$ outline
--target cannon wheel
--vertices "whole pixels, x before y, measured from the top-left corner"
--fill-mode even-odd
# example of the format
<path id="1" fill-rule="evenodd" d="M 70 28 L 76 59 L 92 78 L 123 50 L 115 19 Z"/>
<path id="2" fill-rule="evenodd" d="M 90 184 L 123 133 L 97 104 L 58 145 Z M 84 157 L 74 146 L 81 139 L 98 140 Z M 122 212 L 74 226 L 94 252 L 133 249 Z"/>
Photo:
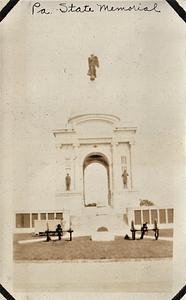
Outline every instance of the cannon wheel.
<path id="1" fill-rule="evenodd" d="M 160 229 L 156 228 L 155 233 L 155 239 L 158 240 L 159 234 L 159 230 Z"/>
<path id="2" fill-rule="evenodd" d="M 132 233 L 132 239 L 135 240 L 135 230 L 133 230 Z"/>

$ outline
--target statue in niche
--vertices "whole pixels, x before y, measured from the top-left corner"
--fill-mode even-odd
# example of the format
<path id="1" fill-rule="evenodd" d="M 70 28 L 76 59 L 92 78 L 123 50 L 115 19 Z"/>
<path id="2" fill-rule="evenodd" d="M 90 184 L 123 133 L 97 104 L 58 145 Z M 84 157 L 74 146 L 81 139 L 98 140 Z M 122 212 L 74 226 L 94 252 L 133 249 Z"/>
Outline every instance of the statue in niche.
<path id="1" fill-rule="evenodd" d="M 96 76 L 96 66 L 98 69 L 99 65 L 98 57 L 93 54 L 91 54 L 91 55 L 88 59 L 88 65 L 89 67 L 87 75 L 91 77 L 90 78 L 91 81 L 95 80 Z"/>
<path id="2" fill-rule="evenodd" d="M 66 187 L 66 191 L 70 191 L 71 182 L 71 178 L 68 172 L 65 178 Z"/>
<path id="3" fill-rule="evenodd" d="M 123 181 L 124 188 L 127 188 L 128 179 L 129 173 L 128 175 L 127 170 L 125 167 L 123 174 L 122 173 Z"/>

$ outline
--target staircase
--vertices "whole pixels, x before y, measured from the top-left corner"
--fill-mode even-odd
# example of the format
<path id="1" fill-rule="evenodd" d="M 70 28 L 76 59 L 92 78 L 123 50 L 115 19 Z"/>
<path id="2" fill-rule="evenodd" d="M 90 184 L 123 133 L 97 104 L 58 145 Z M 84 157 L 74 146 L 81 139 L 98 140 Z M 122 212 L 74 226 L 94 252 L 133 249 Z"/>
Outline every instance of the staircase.
<path id="1" fill-rule="evenodd" d="M 124 218 L 123 217 L 124 213 L 117 213 L 110 207 L 84 207 L 81 213 L 81 215 L 75 216 L 71 216 L 71 225 L 74 231 L 75 235 L 90 235 L 93 237 L 98 237 L 94 239 L 103 240 L 107 240 L 105 236 L 108 236 L 108 240 L 113 239 L 115 235 L 124 235 L 125 232 L 128 227 L 128 225 L 124 222 Z M 102 232 L 96 231 L 101 227 L 105 227 L 108 231 Z"/>

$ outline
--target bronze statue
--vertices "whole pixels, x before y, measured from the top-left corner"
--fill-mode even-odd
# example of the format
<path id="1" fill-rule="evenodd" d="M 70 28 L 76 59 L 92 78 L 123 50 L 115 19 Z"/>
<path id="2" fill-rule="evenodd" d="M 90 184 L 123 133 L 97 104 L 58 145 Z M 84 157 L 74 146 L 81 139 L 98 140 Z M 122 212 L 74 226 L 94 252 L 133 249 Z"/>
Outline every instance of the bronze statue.
<path id="1" fill-rule="evenodd" d="M 88 71 L 87 75 L 90 76 L 90 80 L 92 81 L 95 80 L 96 76 L 96 66 L 98 69 L 99 65 L 98 57 L 93 54 L 91 54 L 91 55 L 88 59 L 89 70 Z"/>
<path id="2" fill-rule="evenodd" d="M 66 186 L 66 191 L 70 191 L 71 179 L 70 175 L 69 174 L 68 172 L 65 178 Z"/>
<path id="3" fill-rule="evenodd" d="M 129 173 L 128 175 L 127 170 L 125 167 L 123 174 L 122 173 L 123 181 L 124 188 L 127 188 L 127 184 Z"/>

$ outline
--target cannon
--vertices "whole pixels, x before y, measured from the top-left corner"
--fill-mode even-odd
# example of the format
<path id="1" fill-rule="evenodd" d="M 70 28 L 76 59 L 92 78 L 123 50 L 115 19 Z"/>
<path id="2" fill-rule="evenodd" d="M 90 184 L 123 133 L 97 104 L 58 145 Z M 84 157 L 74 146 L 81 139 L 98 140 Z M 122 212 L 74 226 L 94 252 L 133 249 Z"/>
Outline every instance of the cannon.
<path id="1" fill-rule="evenodd" d="M 50 231 L 48 227 L 47 229 L 44 233 L 44 236 L 45 234 L 47 238 L 46 240 L 48 243 L 51 239 L 50 235 L 57 235 L 59 240 L 61 240 L 61 237 L 65 231 L 66 232 L 69 233 L 70 237 L 69 236 L 69 241 L 72 241 L 72 233 L 74 232 L 70 227 L 69 229 L 64 231 L 61 226 L 62 225 L 58 224 L 56 230 L 54 231 Z"/>
<path id="2" fill-rule="evenodd" d="M 132 234 L 132 239 L 135 240 L 136 238 L 136 232 L 141 232 L 141 235 L 140 239 L 144 239 L 143 238 L 146 232 L 150 231 L 154 231 L 154 234 L 155 240 L 158 240 L 159 234 L 159 230 L 157 224 L 157 220 L 154 220 L 154 227 L 150 229 L 148 228 L 147 223 L 147 222 L 142 225 L 141 229 L 136 229 L 134 225 L 134 221 L 131 221 L 131 228 L 130 230 Z"/>

